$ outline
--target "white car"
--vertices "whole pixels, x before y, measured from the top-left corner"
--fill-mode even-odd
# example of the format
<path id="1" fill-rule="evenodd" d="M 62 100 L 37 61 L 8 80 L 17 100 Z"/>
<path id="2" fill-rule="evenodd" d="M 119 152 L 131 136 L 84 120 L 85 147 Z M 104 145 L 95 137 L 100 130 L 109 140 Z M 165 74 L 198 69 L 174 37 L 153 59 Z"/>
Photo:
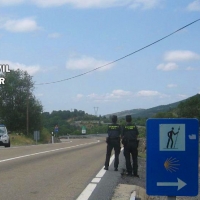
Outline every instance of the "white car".
<path id="1" fill-rule="evenodd" d="M 8 132 L 5 125 L 0 124 L 0 146 L 10 147 L 10 138 L 8 134 Z"/>

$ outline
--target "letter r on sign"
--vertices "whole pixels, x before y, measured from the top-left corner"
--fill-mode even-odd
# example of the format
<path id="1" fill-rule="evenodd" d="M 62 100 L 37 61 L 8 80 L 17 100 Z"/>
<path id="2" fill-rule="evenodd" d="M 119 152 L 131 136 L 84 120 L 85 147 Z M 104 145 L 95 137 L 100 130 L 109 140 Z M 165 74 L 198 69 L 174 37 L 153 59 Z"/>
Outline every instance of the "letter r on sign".
<path id="1" fill-rule="evenodd" d="M 0 78 L 0 84 L 5 84 L 5 78 Z"/>

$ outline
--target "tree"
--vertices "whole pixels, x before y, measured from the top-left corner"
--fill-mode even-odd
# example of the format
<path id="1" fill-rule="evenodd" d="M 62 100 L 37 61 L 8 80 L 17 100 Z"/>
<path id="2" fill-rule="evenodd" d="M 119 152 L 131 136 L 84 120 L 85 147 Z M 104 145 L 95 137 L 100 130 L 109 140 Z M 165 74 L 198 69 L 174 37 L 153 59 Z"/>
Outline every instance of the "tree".
<path id="1" fill-rule="evenodd" d="M 0 118 L 3 122 L 7 126 L 9 130 L 16 131 L 20 131 L 27 134 L 31 131 L 40 129 L 42 125 L 41 113 L 43 108 L 39 101 L 38 102 L 33 94 L 34 84 L 30 75 L 25 71 L 19 70 L 12 70 L 8 73 L 4 73 L 0 74 L 0 78 L 1 77 L 5 78 L 5 84 L 0 86 Z"/>

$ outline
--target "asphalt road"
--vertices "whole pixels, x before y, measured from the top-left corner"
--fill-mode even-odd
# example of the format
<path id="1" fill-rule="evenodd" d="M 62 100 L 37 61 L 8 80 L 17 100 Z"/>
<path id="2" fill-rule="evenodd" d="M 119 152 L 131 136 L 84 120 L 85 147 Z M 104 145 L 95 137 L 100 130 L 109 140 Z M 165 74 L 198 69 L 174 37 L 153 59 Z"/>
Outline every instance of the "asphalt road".
<path id="1" fill-rule="evenodd" d="M 101 139 L 101 141 L 97 141 L 96 139 L 75 139 L 70 142 L 40 145 L 5 148 L 0 148 L 0 199 L 13 200 L 68 200 L 76 199 L 88 184 L 95 176 L 102 167 L 104 165 L 106 148 L 105 139 Z"/>

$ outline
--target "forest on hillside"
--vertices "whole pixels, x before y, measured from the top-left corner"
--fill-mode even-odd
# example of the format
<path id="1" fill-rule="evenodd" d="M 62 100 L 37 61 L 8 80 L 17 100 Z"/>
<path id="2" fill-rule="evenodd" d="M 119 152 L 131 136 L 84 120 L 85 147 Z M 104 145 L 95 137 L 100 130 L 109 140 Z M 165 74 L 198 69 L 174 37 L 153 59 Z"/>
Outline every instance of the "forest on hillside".
<path id="1" fill-rule="evenodd" d="M 86 130 L 87 135 L 88 134 L 105 133 L 107 129 L 107 124 L 105 124 L 109 122 L 109 119 L 104 116 L 105 117 L 99 116 L 99 117 L 85 113 L 86 112 L 79 110 L 75 109 L 72 111 L 66 110 L 62 111 L 60 111 L 62 110 L 50 112 L 52 113 L 46 112 L 42 113 L 43 126 L 50 132 L 56 132 L 55 129 L 56 125 L 58 128 L 58 135 L 76 134 L 82 134 L 82 130 L 83 126 Z"/>
<path id="2" fill-rule="evenodd" d="M 184 101 L 180 102 L 176 108 L 170 109 L 168 111 L 164 112 L 159 112 L 152 117 L 157 118 L 198 118 L 196 119 L 200 120 L 200 94 L 197 94 L 189 98 Z"/>

